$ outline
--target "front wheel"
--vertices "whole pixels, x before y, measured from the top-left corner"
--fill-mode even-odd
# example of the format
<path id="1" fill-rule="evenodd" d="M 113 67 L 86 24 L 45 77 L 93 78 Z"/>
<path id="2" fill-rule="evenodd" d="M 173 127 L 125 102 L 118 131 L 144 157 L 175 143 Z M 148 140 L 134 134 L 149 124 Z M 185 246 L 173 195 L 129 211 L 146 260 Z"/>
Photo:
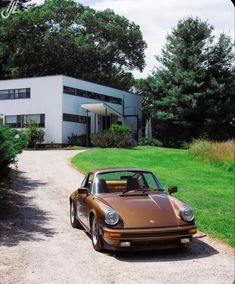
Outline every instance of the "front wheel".
<path id="1" fill-rule="evenodd" d="M 93 246 L 96 251 L 100 251 L 104 248 L 102 246 L 102 242 L 99 232 L 99 227 L 97 221 L 95 217 L 93 217 L 91 223 L 91 237 Z"/>
<path id="2" fill-rule="evenodd" d="M 81 228 L 81 226 L 79 222 L 76 218 L 76 210 L 74 204 L 74 203 L 72 200 L 70 203 L 70 218 L 71 226 L 74 228 Z"/>

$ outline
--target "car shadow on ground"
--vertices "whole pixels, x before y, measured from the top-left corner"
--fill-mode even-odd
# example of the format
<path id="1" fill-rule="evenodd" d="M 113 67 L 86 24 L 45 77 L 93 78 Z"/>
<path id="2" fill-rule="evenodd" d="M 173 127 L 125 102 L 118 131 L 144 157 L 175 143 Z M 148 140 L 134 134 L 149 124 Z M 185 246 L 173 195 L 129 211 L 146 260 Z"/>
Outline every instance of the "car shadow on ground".
<path id="1" fill-rule="evenodd" d="M 37 241 L 44 237 L 52 237 L 55 233 L 55 231 L 44 227 L 46 223 L 50 218 L 47 213 L 36 207 L 33 202 L 33 198 L 28 194 L 32 191 L 45 184 L 37 180 L 28 179 L 24 177 L 24 173 L 17 170 L 12 170 L 9 181 L 0 184 L 0 246 L 9 246 L 9 247 L 17 245 L 19 242 L 32 240 Z"/>
<path id="2" fill-rule="evenodd" d="M 154 250 L 134 251 L 136 250 L 130 251 L 113 251 L 103 250 L 98 253 L 105 254 L 106 256 L 115 257 L 118 261 L 129 262 L 148 262 L 181 261 L 186 260 L 206 258 L 220 253 L 217 250 L 205 242 L 201 240 L 201 237 L 194 237 L 190 245 L 186 247 L 182 248 L 172 249 Z M 86 232 L 87 237 L 91 239 L 91 235 Z"/>
<path id="3" fill-rule="evenodd" d="M 184 248 L 178 249 L 160 250 L 144 251 L 114 252 L 116 253 L 104 252 L 114 257 L 118 260 L 124 262 L 157 262 L 180 261 L 194 259 L 206 258 L 215 255 L 219 253 L 216 249 L 199 239 L 197 238 L 193 238 L 193 241 L 190 246 Z"/>

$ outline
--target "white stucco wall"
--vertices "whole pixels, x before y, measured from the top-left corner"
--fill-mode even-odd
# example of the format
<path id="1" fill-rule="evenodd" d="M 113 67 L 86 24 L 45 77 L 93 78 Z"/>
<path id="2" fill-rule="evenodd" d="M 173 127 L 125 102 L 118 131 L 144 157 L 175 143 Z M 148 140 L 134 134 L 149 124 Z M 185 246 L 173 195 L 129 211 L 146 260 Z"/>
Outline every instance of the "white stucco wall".
<path id="1" fill-rule="evenodd" d="M 7 115 L 16 115 L 39 114 L 45 114 L 45 143 L 52 143 L 50 142 L 58 143 L 62 143 L 62 76 L 49 76 L 45 77 L 29 78 L 24 79 L 4 80 L 0 80 L 0 90 L 9 89 L 31 88 L 31 97 L 28 99 L 0 100 L 0 114 Z"/>
<path id="2" fill-rule="evenodd" d="M 104 86 L 81 80 L 65 76 L 63 76 L 63 85 L 74 88 L 88 91 L 110 96 L 116 97 L 124 100 L 124 115 L 138 115 L 139 118 L 142 119 L 142 113 L 141 109 L 142 107 L 141 103 L 142 101 L 140 96 L 124 91 Z M 74 95 L 63 94 L 63 112 L 66 113 L 82 115 L 86 115 L 86 111 L 81 107 L 81 104 L 98 103 L 102 101 L 94 99 L 72 96 Z M 137 117 L 127 117 L 118 119 L 123 122 L 122 123 L 130 126 L 133 132 L 137 130 Z M 122 115 L 123 113 L 123 106 L 114 103 L 104 102 L 110 107 L 118 112 Z M 84 131 L 83 127 L 80 124 L 76 127 L 74 123 L 69 125 L 73 133 Z M 89 112 L 89 116 L 91 116 L 91 133 L 94 133 L 94 114 Z M 67 136 L 67 130 L 68 124 L 63 124 L 63 133 L 63 137 L 64 143 Z"/>
<path id="3" fill-rule="evenodd" d="M 54 76 L 48 76 L 31 78 L 7 80 L 0 80 L 0 90 L 11 89 L 31 88 L 31 97 L 27 99 L 0 100 L 0 115 L 18 115 L 41 114 L 45 114 L 45 143 L 67 143 L 68 137 L 73 133 L 76 135 L 86 134 L 86 124 L 63 121 L 63 113 L 85 116 L 87 115 L 86 111 L 81 106 L 81 104 L 98 103 L 102 102 L 100 100 L 75 96 L 63 93 L 63 86 L 66 86 L 79 89 L 119 98 L 124 100 L 124 115 L 138 115 L 141 119 L 141 97 L 137 95 L 123 91 L 108 87 L 73 78 L 61 75 Z M 119 117 L 119 119 L 124 124 L 128 124 L 135 132 L 137 127 L 137 121 L 136 117 Z M 88 113 L 91 118 L 91 134 L 98 130 L 98 119 L 96 119 L 96 128 L 94 124 L 94 113 L 90 112 Z M 106 102 L 105 103 L 122 115 L 123 113 L 123 105 Z"/>
<path id="4" fill-rule="evenodd" d="M 100 85 L 85 81 L 65 76 L 63 76 L 63 85 L 79 89 L 85 90 L 102 94 L 115 97 L 120 98 L 125 100 L 126 114 L 131 114 L 134 112 L 134 108 L 129 108 L 135 106 L 137 106 L 140 110 L 141 108 L 141 96 L 137 95 L 124 91 Z M 122 113 L 122 106 L 120 105 L 115 104 L 111 103 L 106 103 L 109 105 L 120 113 Z M 96 102 L 100 102 L 100 101 L 88 99 L 90 100 L 86 103 Z"/>
<path id="5" fill-rule="evenodd" d="M 81 107 L 81 104 L 89 103 L 93 103 L 91 102 L 95 101 L 87 98 L 79 97 L 67 94 L 63 94 L 62 97 L 62 113 L 64 113 L 83 116 L 87 116 L 86 110 Z M 63 143 L 67 143 L 68 137 L 69 135 L 70 137 L 73 132 L 75 135 L 81 136 L 80 135 L 86 134 L 86 124 L 78 123 L 63 121 L 62 128 L 62 141 Z M 94 123 L 94 115 L 94 114 L 90 113 L 88 114 L 91 118 Z M 91 133 L 95 132 L 94 131 L 94 124 L 93 122 L 91 125 Z M 73 87 L 69 83 L 65 86 Z"/>
<path id="6" fill-rule="evenodd" d="M 72 135 L 72 134 L 80 136 L 81 135 L 86 134 L 86 124 L 83 124 L 71 122 L 63 121 L 62 124 L 62 143 L 68 143 L 68 137 L 71 137 Z"/>

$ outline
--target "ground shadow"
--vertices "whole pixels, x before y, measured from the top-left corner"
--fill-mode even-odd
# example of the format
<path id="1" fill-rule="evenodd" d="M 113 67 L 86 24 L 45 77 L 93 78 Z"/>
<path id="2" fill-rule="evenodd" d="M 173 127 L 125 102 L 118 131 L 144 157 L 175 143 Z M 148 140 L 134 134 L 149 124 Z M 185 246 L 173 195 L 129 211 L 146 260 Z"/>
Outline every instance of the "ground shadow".
<path id="1" fill-rule="evenodd" d="M 136 250 L 122 251 L 113 251 L 103 250 L 99 252 L 111 257 L 115 257 L 118 260 L 124 262 L 134 262 L 132 263 L 141 262 L 158 262 L 179 261 L 206 258 L 220 253 L 217 250 L 199 238 L 193 237 L 192 243 L 188 246 L 183 248 L 158 250 L 160 249 L 153 250 L 135 251 Z M 86 232 L 87 236 L 91 241 L 91 235 Z"/>
<path id="2" fill-rule="evenodd" d="M 24 175 L 24 173 L 17 170 L 12 170 L 9 181 L 0 184 L 0 246 L 14 246 L 23 241 L 28 241 L 32 240 L 36 241 L 40 240 L 44 237 L 51 237 L 55 234 L 54 230 L 46 228 L 45 225 L 50 219 L 47 213 L 36 207 L 33 202 L 33 198 L 29 195 L 30 192 L 46 184 L 36 180 L 27 179 Z"/>
<path id="3" fill-rule="evenodd" d="M 193 241 L 190 246 L 180 249 L 158 250 L 145 251 L 133 252 L 135 251 L 123 252 L 114 252 L 116 253 L 104 252 L 114 257 L 118 260 L 124 262 L 134 262 L 132 263 L 141 262 L 161 262 L 178 261 L 194 259 L 206 258 L 214 255 L 219 253 L 218 251 L 206 243 L 199 239 L 193 237 Z"/>

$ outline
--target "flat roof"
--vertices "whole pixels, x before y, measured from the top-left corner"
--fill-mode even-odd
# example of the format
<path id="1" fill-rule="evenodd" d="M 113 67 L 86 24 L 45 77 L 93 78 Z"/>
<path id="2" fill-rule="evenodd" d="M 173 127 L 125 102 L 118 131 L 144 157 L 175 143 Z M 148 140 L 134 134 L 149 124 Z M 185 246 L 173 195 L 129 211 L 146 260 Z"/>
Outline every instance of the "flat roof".
<path id="1" fill-rule="evenodd" d="M 41 76 L 27 77 L 19 78 L 15 78 L 0 80 L 0 82 L 3 81 L 19 80 L 30 79 L 46 78 L 51 77 L 67 77 L 72 79 L 79 80 L 85 82 L 91 83 L 92 84 L 101 86 L 113 89 L 118 90 L 122 92 L 125 92 L 133 95 L 140 96 L 142 96 L 137 93 L 134 93 L 129 91 L 123 90 L 116 88 L 110 86 L 104 85 L 90 81 L 88 81 L 81 79 L 70 76 L 65 75 L 61 74 L 56 74 L 58 75 L 49 75 Z"/>
<path id="2" fill-rule="evenodd" d="M 64 75 L 59 74 L 55 75 L 51 75 L 39 76 L 26 77 L 18 78 L 13 78 L 0 80 L 0 82 L 3 81 L 19 80 L 28 79 L 36 79 L 40 78 L 53 77 L 66 76 Z"/>

